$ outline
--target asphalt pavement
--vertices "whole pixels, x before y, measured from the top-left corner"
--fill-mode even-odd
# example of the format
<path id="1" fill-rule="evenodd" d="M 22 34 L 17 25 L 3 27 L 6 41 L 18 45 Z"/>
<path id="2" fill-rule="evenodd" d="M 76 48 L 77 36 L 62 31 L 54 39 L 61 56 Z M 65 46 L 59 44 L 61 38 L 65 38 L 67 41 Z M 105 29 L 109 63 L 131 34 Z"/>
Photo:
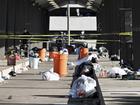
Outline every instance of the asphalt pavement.
<path id="1" fill-rule="evenodd" d="M 68 75 L 65 77 L 60 77 L 62 78 L 58 81 L 46 81 L 42 80 L 42 78 L 40 72 L 46 71 L 52 68 L 54 63 L 50 61 L 46 61 L 48 62 L 39 63 L 39 68 L 38 70 L 32 69 L 30 69 L 27 71 L 19 74 L 15 77 L 13 77 L 9 80 L 7 80 L 0 84 L 0 105 L 67 105 L 69 100 L 68 96 L 72 79 L 72 75 L 74 71 L 75 70 L 68 70 Z M 104 98 L 106 105 L 140 105 L 140 81 L 138 80 L 122 80 L 110 78 L 98 78 L 100 85 Z M 100 62 L 104 69 L 109 69 L 109 68 L 114 66 L 118 66 L 118 62 L 112 62 L 107 59 L 106 60 L 102 59 Z M 77 55 L 69 55 L 69 61 L 71 62 L 75 62 L 77 58 Z M 83 105 L 87 105 L 89 104 L 83 103 Z"/>

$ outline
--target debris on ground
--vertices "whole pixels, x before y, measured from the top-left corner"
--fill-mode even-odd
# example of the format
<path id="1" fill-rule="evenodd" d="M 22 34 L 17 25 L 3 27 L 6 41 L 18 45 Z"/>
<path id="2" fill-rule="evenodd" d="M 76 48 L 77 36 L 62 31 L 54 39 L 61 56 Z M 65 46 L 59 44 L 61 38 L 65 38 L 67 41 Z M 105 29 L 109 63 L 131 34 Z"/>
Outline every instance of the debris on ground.
<path id="1" fill-rule="evenodd" d="M 58 81 L 60 78 L 59 74 L 58 74 L 54 72 L 53 73 L 53 68 L 52 68 L 48 71 L 46 71 L 41 73 L 42 77 L 43 80 L 52 81 Z"/>
<path id="2" fill-rule="evenodd" d="M 75 80 L 70 91 L 70 96 L 73 98 L 79 98 L 88 97 L 94 94 L 96 91 L 95 86 L 96 88 L 96 82 L 93 78 L 85 76 L 86 75 L 82 75 L 82 76 Z"/>
<path id="3" fill-rule="evenodd" d="M 76 67 L 75 66 L 74 62 L 69 62 L 67 64 L 68 66 L 68 70 L 72 70 Z"/>

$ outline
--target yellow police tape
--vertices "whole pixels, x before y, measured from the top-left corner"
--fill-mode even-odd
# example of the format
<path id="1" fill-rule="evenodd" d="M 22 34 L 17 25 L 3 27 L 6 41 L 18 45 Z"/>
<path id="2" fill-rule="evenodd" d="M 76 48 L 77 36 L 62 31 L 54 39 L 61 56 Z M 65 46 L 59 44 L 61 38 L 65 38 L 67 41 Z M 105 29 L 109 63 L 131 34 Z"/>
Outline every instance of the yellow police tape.
<path id="1" fill-rule="evenodd" d="M 40 34 L 36 35 L 38 34 L 26 35 L 16 35 L 13 34 L 9 35 L 0 35 L 0 39 L 28 39 L 43 40 L 51 40 L 52 38 L 56 38 L 60 36 L 68 37 L 68 35 L 64 35 L 54 34 L 48 34 L 38 35 Z M 86 34 L 89 36 L 97 36 L 100 35 L 98 36 L 102 35 L 100 36 L 104 35 L 102 36 L 111 35 L 126 36 L 132 36 L 132 32 L 123 32 L 119 33 L 104 33 L 90 34 Z M 80 36 L 80 34 L 70 34 L 70 37 L 76 36 Z"/>
<path id="2" fill-rule="evenodd" d="M 121 36 L 132 36 L 132 32 L 122 32 L 118 34 Z"/>

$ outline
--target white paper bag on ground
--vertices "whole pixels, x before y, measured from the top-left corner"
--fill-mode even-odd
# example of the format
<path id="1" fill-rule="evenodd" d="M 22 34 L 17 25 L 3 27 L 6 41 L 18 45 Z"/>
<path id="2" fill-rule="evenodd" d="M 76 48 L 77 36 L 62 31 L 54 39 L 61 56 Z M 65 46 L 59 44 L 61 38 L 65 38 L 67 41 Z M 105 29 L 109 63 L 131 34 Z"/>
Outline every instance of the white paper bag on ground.
<path id="1" fill-rule="evenodd" d="M 108 74 L 110 74 L 108 75 L 112 77 L 115 76 L 117 74 L 121 75 L 119 76 L 126 75 L 127 74 L 124 69 L 123 69 L 119 67 L 114 67 L 110 70 L 109 70 Z"/>
<path id="2" fill-rule="evenodd" d="M 87 97 L 93 95 L 96 91 L 95 86 L 96 88 L 96 81 L 90 77 L 88 77 L 84 75 L 82 75 L 82 76 L 75 80 L 70 91 L 70 96 L 73 98 L 80 98 Z"/>
<path id="3" fill-rule="evenodd" d="M 60 79 L 59 75 L 57 73 L 53 72 L 53 69 L 50 69 L 50 70 L 42 73 L 42 79 L 45 80 L 52 81 L 56 81 Z"/>

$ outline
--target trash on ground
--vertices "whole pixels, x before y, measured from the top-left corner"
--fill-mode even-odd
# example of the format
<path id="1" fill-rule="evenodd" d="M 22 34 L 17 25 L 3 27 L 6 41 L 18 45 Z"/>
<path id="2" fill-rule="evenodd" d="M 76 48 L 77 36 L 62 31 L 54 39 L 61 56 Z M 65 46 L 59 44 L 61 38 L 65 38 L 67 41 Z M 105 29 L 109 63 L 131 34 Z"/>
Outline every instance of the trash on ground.
<path id="1" fill-rule="evenodd" d="M 79 65 L 75 71 L 74 76 L 79 77 L 82 75 L 85 75 L 90 77 L 93 76 L 93 72 L 94 68 L 93 64 L 90 62 L 83 62 L 83 63 Z"/>
<path id="2" fill-rule="evenodd" d="M 101 70 L 98 76 L 96 77 L 103 78 L 107 78 L 108 76 L 108 74 L 106 70 Z"/>
<path id="3" fill-rule="evenodd" d="M 8 74 L 11 76 L 15 77 L 17 75 L 15 71 L 12 71 Z"/>
<path id="4" fill-rule="evenodd" d="M 99 75 L 102 69 L 100 64 L 96 63 L 93 63 L 94 68 L 96 76 L 99 77 Z"/>
<path id="5" fill-rule="evenodd" d="M 43 80 L 52 81 L 56 81 L 60 79 L 60 78 L 59 74 L 58 74 L 54 72 L 53 73 L 53 68 L 48 71 L 42 72 L 41 75 L 42 73 L 42 78 Z"/>
<path id="6" fill-rule="evenodd" d="M 111 60 L 112 61 L 119 61 L 120 60 L 120 56 L 119 56 L 115 54 L 113 56 L 112 54 L 110 58 Z"/>
<path id="7" fill-rule="evenodd" d="M 7 80 L 11 78 L 11 76 L 10 75 L 6 75 L 1 77 L 5 80 Z"/>
<path id="8" fill-rule="evenodd" d="M 73 98 L 81 98 L 88 97 L 94 94 L 96 91 L 95 86 L 96 88 L 96 82 L 93 78 L 85 76 L 86 75 L 81 75 L 81 77 L 80 77 L 74 81 L 74 82 L 70 91 L 70 94 L 69 95 Z"/>
<path id="9" fill-rule="evenodd" d="M 119 67 L 115 67 L 111 68 L 108 72 L 108 76 L 112 78 L 121 77 L 122 75 L 126 75 L 127 73 L 125 70 Z"/>
<path id="10" fill-rule="evenodd" d="M 76 65 L 79 65 L 83 63 L 84 62 L 95 60 L 98 60 L 98 56 L 96 54 L 93 54 L 89 55 L 83 58 L 76 61 Z M 94 62 L 93 61 L 93 63 L 94 63 Z"/>
<path id="11" fill-rule="evenodd" d="M 0 83 L 4 81 L 4 80 L 1 76 L 0 79 Z"/>
<path id="12" fill-rule="evenodd" d="M 69 62 L 67 63 L 68 67 L 69 70 L 73 70 L 75 68 L 75 64 L 73 62 Z"/>
<path id="13" fill-rule="evenodd" d="M 135 75 L 135 79 L 140 80 L 140 70 L 138 70 Z"/>

